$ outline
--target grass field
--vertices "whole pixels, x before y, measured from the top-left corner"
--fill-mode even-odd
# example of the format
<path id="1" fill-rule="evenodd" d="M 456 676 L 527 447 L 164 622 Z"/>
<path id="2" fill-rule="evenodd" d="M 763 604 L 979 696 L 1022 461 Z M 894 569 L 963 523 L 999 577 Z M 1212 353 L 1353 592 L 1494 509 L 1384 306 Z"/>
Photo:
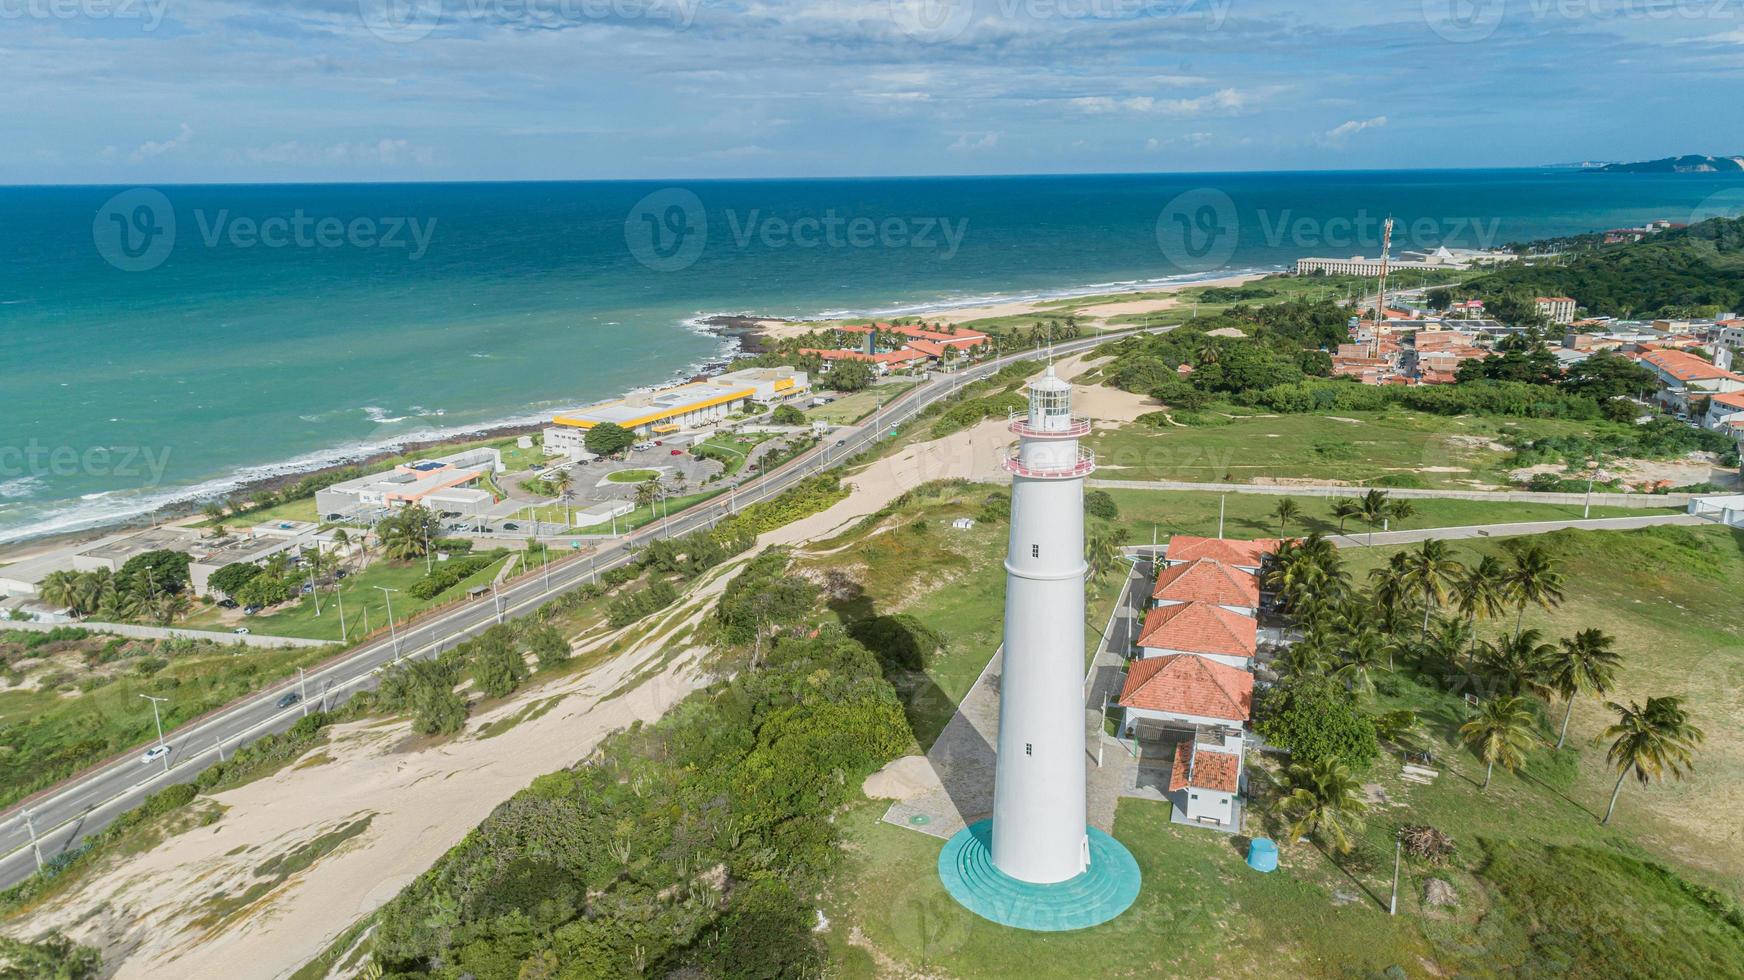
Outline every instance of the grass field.
<path id="1" fill-rule="evenodd" d="M 1464 702 L 1401 673 L 1381 679 L 1381 707 L 1415 707 L 1442 776 L 1429 786 L 1405 782 L 1391 751 L 1361 778 L 1384 799 L 1371 808 L 1354 852 L 1333 860 L 1311 843 L 1285 844 L 1279 873 L 1255 874 L 1242 861 L 1245 839 L 1170 825 L 1166 804 L 1123 799 L 1114 832 L 1133 851 L 1146 875 L 1136 907 L 1109 925 L 1070 934 L 1027 934 L 994 926 L 955 906 L 936 881 L 937 839 L 879 822 L 886 803 L 871 801 L 844 814 L 846 868 L 824 901 L 831 952 L 848 978 L 905 972 L 966 977 L 1076 977 L 1088 962 L 1111 976 L 1375 976 L 1396 967 L 1405 975 L 1554 975 L 1711 976 L 1744 974 L 1744 916 L 1736 906 L 1744 871 L 1736 814 L 1744 807 L 1744 631 L 1735 614 L 1744 585 L 1744 534 L 1719 529 L 1671 527 L 1627 532 L 1566 531 L 1538 537 L 1562 556 L 1569 599 L 1552 613 L 1529 612 L 1525 621 L 1558 636 L 1594 625 L 1617 637 L 1627 659 L 1613 699 L 1682 693 L 1708 736 L 1691 779 L 1648 787 L 1627 786 L 1610 827 L 1598 823 L 1614 779 L 1592 739 L 1608 721 L 1596 698 L 1578 702 L 1568 749 L 1551 750 L 1560 703 L 1541 717 L 1541 738 L 1519 776 L 1498 770 L 1489 791 L 1479 792 L 1483 767 L 1456 743 Z M 1453 835 L 1457 853 L 1445 867 L 1405 862 L 1397 917 L 1386 916 L 1394 835 L 1407 823 L 1429 823 Z M 1284 838 L 1271 785 L 1277 762 L 1256 756 L 1250 768 L 1250 834 Z M 1422 899 L 1431 877 L 1447 881 L 1458 898 L 1450 907 L 1429 907 Z M 1346 555 L 1358 579 L 1393 549 L 1351 549 Z M 895 575 L 867 542 L 853 550 L 872 564 L 860 574 L 868 582 Z M 909 607 L 929 609 L 937 578 L 923 576 Z M 1498 540 L 1454 543 L 1462 559 L 1502 548 Z M 929 564 L 904 552 L 899 561 L 929 573 Z M 1123 520 L 1143 508 L 1123 498 Z M 954 622 L 971 620 L 960 608 L 946 611 Z"/>
<path id="2" fill-rule="evenodd" d="M 888 404 L 903 392 L 915 386 L 919 381 L 905 381 L 896 383 L 876 385 L 860 391 L 839 396 L 829 404 L 812 408 L 804 411 L 808 419 L 839 425 L 853 424 L 868 416 L 882 404 Z"/>
<path id="3" fill-rule="evenodd" d="M 1109 490 L 1121 512 L 1118 522 L 1129 529 L 1132 544 L 1149 544 L 1155 527 L 1158 539 L 1165 540 L 1172 532 L 1216 537 L 1220 505 L 1223 509 L 1224 536 L 1235 538 L 1277 537 L 1281 525 L 1272 514 L 1280 501 L 1290 499 L 1301 509 L 1301 516 L 1286 528 L 1292 536 L 1314 531 L 1330 534 L 1339 532 L 1339 522 L 1331 514 L 1333 498 L 1188 491 Z M 1390 522 L 1393 530 L 1536 521 L 1580 519 L 1584 509 L 1578 504 L 1493 502 L 1461 499 L 1412 498 L 1415 514 L 1407 520 Z M 1596 505 L 1591 508 L 1591 518 L 1639 516 L 1683 512 L 1683 508 L 1643 509 Z M 1358 536 L 1368 529 L 1359 519 L 1345 521 L 1344 532 Z"/>
<path id="4" fill-rule="evenodd" d="M 394 623 L 401 624 L 423 610 L 463 595 L 470 586 L 490 583 L 501 568 L 503 558 L 470 576 L 432 600 L 418 599 L 407 590 L 426 575 L 425 563 L 376 560 L 368 568 L 350 575 L 339 583 L 338 591 L 322 590 L 319 616 L 313 596 L 303 596 L 296 601 L 237 621 L 221 620 L 216 609 L 209 607 L 181 624 L 189 628 L 229 630 L 233 625 L 242 625 L 260 634 L 341 641 L 339 606 L 343 602 L 346 632 L 352 640 L 387 626 L 388 599 L 379 588 L 396 589 L 391 598 Z"/>
<path id="5" fill-rule="evenodd" d="M 1509 451 L 1497 442 L 1504 436 L 1531 438 L 1589 433 L 1594 423 L 1556 420 L 1436 416 L 1409 412 L 1366 412 L 1334 417 L 1316 414 L 1239 416 L 1219 425 L 1156 428 L 1138 424 L 1096 431 L 1085 443 L 1098 454 L 1099 474 L 1108 479 L 1249 482 L 1257 478 L 1326 480 L 1424 488 L 1479 489 L 1506 485 Z"/>
<path id="6" fill-rule="evenodd" d="M 861 524 L 835 538 L 814 544 L 800 567 L 814 571 L 837 570 L 853 578 L 865 594 L 861 598 L 832 606 L 842 622 L 906 612 L 940 633 L 946 641 L 945 651 L 927 662 L 923 671 L 890 677 L 907 702 L 909 718 L 921 745 L 929 746 L 1001 643 L 1005 574 L 1002 564 L 1010 525 L 1003 521 L 979 521 L 969 530 L 952 529 L 949 522 L 958 517 L 975 517 L 988 494 L 1005 494 L 1004 488 L 978 485 L 904 506 L 873 524 Z M 1114 575 L 1091 590 L 1085 627 L 1087 655 L 1092 653 L 1110 614 L 1118 581 Z"/>
<path id="7" fill-rule="evenodd" d="M 631 484 L 645 482 L 660 475 L 658 471 L 651 469 L 630 469 L 616 471 L 606 475 L 605 480 L 612 483 L 625 484 Z"/>
<path id="8" fill-rule="evenodd" d="M 732 434 L 723 432 L 693 446 L 691 452 L 698 457 L 714 459 L 722 463 L 724 475 L 729 477 L 739 472 L 746 464 L 748 456 L 757 445 L 775 437 L 774 433 L 754 433 Z"/>

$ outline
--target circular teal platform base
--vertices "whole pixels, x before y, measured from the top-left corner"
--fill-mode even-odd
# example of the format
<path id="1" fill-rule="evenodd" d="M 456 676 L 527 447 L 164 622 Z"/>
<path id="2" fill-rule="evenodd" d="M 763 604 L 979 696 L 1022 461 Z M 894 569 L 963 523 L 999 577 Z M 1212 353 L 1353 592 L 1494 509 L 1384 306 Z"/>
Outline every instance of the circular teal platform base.
<path id="1" fill-rule="evenodd" d="M 1128 850 L 1111 836 L 1093 827 L 1089 828 L 1090 868 L 1075 878 L 1052 884 L 1037 884 L 1018 880 L 998 870 L 991 861 L 992 822 L 986 819 L 963 829 L 951 838 L 941 851 L 937 868 L 945 888 L 957 902 L 981 917 L 1006 926 L 1032 931 L 1067 931 L 1091 927 L 1111 920 L 1126 910 L 1138 898 L 1142 877 L 1138 865 Z"/>

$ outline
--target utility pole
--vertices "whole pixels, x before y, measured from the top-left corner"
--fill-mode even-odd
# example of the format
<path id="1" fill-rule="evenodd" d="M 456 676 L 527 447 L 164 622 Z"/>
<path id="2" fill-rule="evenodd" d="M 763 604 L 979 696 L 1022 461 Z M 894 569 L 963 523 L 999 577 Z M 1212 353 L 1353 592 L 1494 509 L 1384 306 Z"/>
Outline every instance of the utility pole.
<path id="1" fill-rule="evenodd" d="M 1395 863 L 1392 880 L 1392 891 L 1389 906 L 1389 916 L 1396 915 L 1401 854 L 1402 850 L 1402 840 L 1396 840 L 1395 855 Z"/>
<path id="2" fill-rule="evenodd" d="M 307 717 L 308 711 L 308 704 L 306 694 L 306 677 L 304 667 L 298 667 L 299 679 L 299 698 L 302 708 L 302 715 Z"/>
<path id="3" fill-rule="evenodd" d="M 1586 465 L 1589 475 L 1583 511 L 1583 520 L 1590 518 L 1590 508 L 1592 491 L 1597 472 L 1598 464 L 1596 460 L 1589 460 Z"/>
<path id="4" fill-rule="evenodd" d="M 165 743 L 161 721 L 161 717 L 158 706 L 160 702 L 167 703 L 168 698 L 160 698 L 145 694 L 137 695 L 151 702 L 158 736 L 158 746 L 163 747 Z M 165 773 L 169 772 L 168 752 L 161 756 Z"/>
<path id="5" fill-rule="evenodd" d="M 318 618 L 321 614 L 321 609 L 318 590 L 315 579 L 314 570 L 315 561 L 309 562 L 309 578 L 310 592 L 314 602 L 315 608 L 315 614 Z M 319 555 L 319 550 L 317 547 L 317 559 Z"/>
<path id="6" fill-rule="evenodd" d="M 336 584 L 336 599 L 338 606 L 338 612 L 341 628 L 341 643 L 348 641 L 348 635 L 343 608 L 343 604 L 341 587 Z"/>
<path id="7" fill-rule="evenodd" d="M 384 593 L 390 628 L 390 633 L 396 664 L 400 661 L 400 650 L 393 618 L 391 606 L 391 593 L 399 591 L 399 590 L 381 586 L 375 586 Z"/>
<path id="8" fill-rule="evenodd" d="M 1224 536 L 1225 509 L 1227 493 L 1220 495 L 1220 500 L 1218 530 L 1218 539 L 1222 540 Z"/>
<path id="9" fill-rule="evenodd" d="M 39 872 L 43 869 L 44 863 L 38 839 L 35 831 L 31 812 L 25 808 L 23 816 L 30 838 L 37 869 Z"/>
<path id="10" fill-rule="evenodd" d="M 215 736 L 214 741 L 216 750 L 219 755 L 221 763 L 225 761 L 223 749 L 222 739 Z"/>

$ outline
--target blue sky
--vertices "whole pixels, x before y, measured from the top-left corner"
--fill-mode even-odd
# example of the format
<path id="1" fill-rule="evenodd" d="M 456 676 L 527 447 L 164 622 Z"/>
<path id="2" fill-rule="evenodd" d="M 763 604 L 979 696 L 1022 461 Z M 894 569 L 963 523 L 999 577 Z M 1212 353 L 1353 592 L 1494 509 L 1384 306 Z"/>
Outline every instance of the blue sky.
<path id="1" fill-rule="evenodd" d="M 6 93 L 0 183 L 728 177 L 1513 166 L 1700 152 L 1744 154 L 1744 4 L 1737 0 L 1078 0 L 14 0 L 0 0 L 0 78 Z"/>

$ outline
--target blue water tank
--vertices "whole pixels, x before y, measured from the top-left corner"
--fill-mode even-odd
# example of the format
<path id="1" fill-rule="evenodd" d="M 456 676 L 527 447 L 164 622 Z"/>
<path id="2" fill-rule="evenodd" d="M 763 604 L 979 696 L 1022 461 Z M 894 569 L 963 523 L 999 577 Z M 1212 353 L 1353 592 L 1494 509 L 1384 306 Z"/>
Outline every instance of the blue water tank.
<path id="1" fill-rule="evenodd" d="M 1255 870 L 1268 873 L 1276 870 L 1278 863 L 1278 853 L 1276 844 L 1270 838 L 1254 838 L 1250 844 L 1247 860 L 1248 865 Z"/>

